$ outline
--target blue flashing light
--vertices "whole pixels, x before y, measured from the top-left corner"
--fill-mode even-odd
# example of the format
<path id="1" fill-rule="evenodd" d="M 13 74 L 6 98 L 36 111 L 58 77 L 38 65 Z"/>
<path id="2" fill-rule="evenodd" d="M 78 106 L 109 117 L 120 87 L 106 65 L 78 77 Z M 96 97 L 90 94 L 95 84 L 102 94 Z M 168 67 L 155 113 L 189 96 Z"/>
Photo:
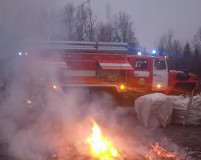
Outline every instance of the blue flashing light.
<path id="1" fill-rule="evenodd" d="M 152 50 L 152 54 L 156 55 L 154 54 L 156 54 L 156 50 Z"/>
<path id="2" fill-rule="evenodd" d="M 138 54 L 140 56 L 143 54 L 139 51 Z"/>
<path id="3" fill-rule="evenodd" d="M 28 56 L 28 53 L 26 51 L 25 55 Z"/>
<path id="4" fill-rule="evenodd" d="M 22 52 L 19 52 L 18 55 L 21 56 L 22 56 Z"/>

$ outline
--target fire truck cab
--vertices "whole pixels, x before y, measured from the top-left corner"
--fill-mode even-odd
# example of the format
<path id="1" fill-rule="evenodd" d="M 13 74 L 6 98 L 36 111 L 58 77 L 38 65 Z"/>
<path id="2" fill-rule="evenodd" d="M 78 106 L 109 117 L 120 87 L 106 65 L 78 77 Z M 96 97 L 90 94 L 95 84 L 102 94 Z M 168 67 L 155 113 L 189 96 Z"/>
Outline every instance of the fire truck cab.
<path id="1" fill-rule="evenodd" d="M 168 86 L 168 69 L 166 60 L 162 57 L 143 56 L 130 55 L 128 58 L 129 63 L 132 65 L 133 69 L 132 71 L 128 71 L 128 84 L 129 88 L 130 88 L 136 92 L 141 93 L 162 92 L 166 91 Z"/>

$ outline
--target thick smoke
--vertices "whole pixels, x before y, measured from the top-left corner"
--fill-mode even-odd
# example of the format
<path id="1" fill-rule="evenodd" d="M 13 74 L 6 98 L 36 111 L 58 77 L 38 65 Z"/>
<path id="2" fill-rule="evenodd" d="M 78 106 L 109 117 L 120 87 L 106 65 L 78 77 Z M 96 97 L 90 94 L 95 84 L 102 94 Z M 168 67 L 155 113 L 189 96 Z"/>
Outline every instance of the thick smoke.
<path id="1" fill-rule="evenodd" d="M 56 79 L 54 74 L 49 74 L 48 70 L 48 80 L 41 76 L 41 69 L 30 68 L 28 62 L 25 57 L 19 60 L 15 56 L 18 51 L 20 41 L 24 39 L 38 39 L 47 40 L 56 39 L 60 37 L 54 37 L 54 33 L 58 31 L 61 32 L 60 28 L 62 28 L 57 20 L 56 12 L 49 0 L 42 1 L 40 0 L 20 0 L 16 1 L 12 0 L 1 0 L 0 11 L 0 49 L 3 54 L 1 59 L 5 64 L 2 71 L 3 73 L 12 68 L 12 73 L 10 77 L 9 82 L 6 86 L 5 94 L 1 96 L 0 117 L 0 129 L 1 135 L 0 139 L 2 144 L 5 143 L 8 147 L 7 151 L 9 155 L 22 160 L 43 160 L 58 150 L 61 146 L 74 146 L 80 154 L 89 154 L 89 149 L 85 143 L 86 138 L 91 134 L 92 120 L 95 120 L 100 125 L 104 132 L 115 144 L 119 150 L 123 150 L 131 155 L 144 155 L 147 151 L 147 146 L 156 141 L 160 141 L 161 133 L 155 133 L 157 130 L 147 130 L 137 123 L 136 119 L 129 109 L 121 108 L 116 106 L 111 96 L 105 93 L 92 93 L 86 89 L 76 89 L 64 91 L 58 87 L 56 91 L 52 89 L 52 84 Z M 26 100 L 31 100 L 32 104 L 27 104 Z M 164 140 L 168 145 L 171 144 L 168 140 Z M 46 19 L 49 23 L 44 23 Z"/>
<path id="2" fill-rule="evenodd" d="M 15 71 L 11 84 L 8 88 L 8 93 L 0 108 L 1 143 L 8 144 L 8 154 L 19 159 L 26 160 L 43 160 L 48 158 L 60 148 L 64 146 L 71 147 L 73 146 L 73 151 L 80 155 L 90 155 L 89 146 L 85 143 L 87 138 L 91 133 L 92 125 L 92 121 L 96 121 L 100 126 L 104 133 L 115 145 L 119 150 L 125 152 L 129 158 L 140 157 L 137 159 L 142 159 L 148 151 L 148 146 L 157 142 L 164 144 L 167 148 L 179 151 L 179 148 L 163 136 L 159 129 L 147 129 L 138 124 L 134 115 L 129 108 L 123 108 L 116 106 L 112 97 L 104 92 L 94 93 L 87 89 L 70 89 L 64 90 L 58 87 L 56 90 L 51 87 L 55 82 L 54 68 L 49 67 L 51 70 L 38 69 L 36 66 L 28 67 L 30 64 L 24 59 L 20 59 L 16 62 Z M 48 73 L 48 80 L 43 77 L 43 72 Z M 27 99 L 31 100 L 32 104 L 27 104 Z"/>
<path id="3" fill-rule="evenodd" d="M 100 110 L 101 106 L 106 106 L 110 100 L 107 100 L 107 96 L 101 95 L 102 103 L 98 103 L 93 99 L 96 97 L 90 96 L 87 90 L 70 90 L 65 93 L 58 88 L 57 90 L 52 90 L 51 81 L 55 77 L 49 79 L 49 82 L 41 77 L 30 80 L 28 76 L 30 72 L 35 75 L 42 75 L 40 74 L 32 73 L 37 71 L 30 68 L 26 71 L 26 62 L 20 60 L 20 64 L 16 65 L 21 69 L 16 69 L 11 84 L 8 89 L 8 94 L 1 107 L 0 114 L 0 123 L 2 135 L 0 140 L 3 142 L 8 143 L 8 152 L 13 156 L 22 159 L 43 159 L 58 149 L 61 145 L 70 144 L 74 144 L 77 140 L 80 144 L 85 140 L 80 138 L 78 134 L 79 129 L 77 125 L 79 125 L 87 118 L 96 117 L 104 111 Z M 28 98 L 33 102 L 27 105 L 26 101 Z"/>
<path id="4" fill-rule="evenodd" d="M 116 121 L 114 110 L 113 100 L 110 96 L 104 93 L 92 94 L 87 90 L 79 89 L 74 90 L 69 90 L 65 92 L 59 88 L 53 91 L 51 83 L 55 78 L 50 76 L 48 80 L 41 77 L 40 70 L 35 70 L 35 68 L 27 67 L 26 59 L 19 60 L 20 64 L 17 62 L 15 73 L 13 76 L 12 82 L 8 89 L 8 94 L 2 105 L 0 110 L 1 142 L 8 144 L 8 154 L 23 160 L 36 160 L 34 159 L 42 160 L 46 158 L 56 151 L 63 145 L 74 145 L 79 152 L 86 152 L 86 148 L 85 140 L 90 134 L 92 125 L 90 120 L 94 120 L 103 124 L 106 128 L 110 126 L 114 131 L 121 128 Z M 32 75 L 40 75 L 38 78 L 31 79 L 27 77 Z M 32 100 L 31 104 L 26 103 L 27 99 Z M 120 111 L 116 113 L 117 115 L 124 112 Z"/>

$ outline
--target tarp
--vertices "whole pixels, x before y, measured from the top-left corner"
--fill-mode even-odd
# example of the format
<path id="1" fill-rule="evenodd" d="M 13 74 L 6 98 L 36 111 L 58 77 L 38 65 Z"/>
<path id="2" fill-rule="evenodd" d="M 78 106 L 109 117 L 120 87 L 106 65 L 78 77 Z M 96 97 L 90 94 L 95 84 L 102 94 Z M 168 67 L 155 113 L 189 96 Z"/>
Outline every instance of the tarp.
<path id="1" fill-rule="evenodd" d="M 129 63 L 127 60 L 98 60 L 98 62 L 100 65 L 102 69 L 113 69 L 117 70 L 115 69 L 124 70 L 133 70 L 133 68 Z"/>
<path id="2" fill-rule="evenodd" d="M 191 97 L 175 97 L 174 96 L 175 100 L 173 104 L 174 109 L 173 112 L 171 120 L 172 123 L 175 123 L 185 125 L 196 126 L 200 126 L 201 124 L 201 94 L 199 95 L 193 96 L 191 101 Z M 192 103 L 189 102 L 192 101 Z"/>
<path id="3" fill-rule="evenodd" d="M 145 126 L 148 127 L 157 127 L 162 125 L 163 127 L 167 126 L 170 122 L 173 108 L 171 104 L 172 104 L 172 102 L 171 98 L 161 93 L 153 93 L 155 94 L 151 94 L 143 96 L 142 96 L 135 100 L 135 112 L 136 110 L 138 120 Z"/>
<path id="4" fill-rule="evenodd" d="M 201 93 L 200 95 L 192 96 L 193 97 L 185 96 L 168 96 L 161 93 L 153 93 L 155 94 L 151 94 L 140 97 L 139 98 L 135 100 L 135 105 L 134 107 L 137 114 L 138 119 L 144 126 L 149 127 L 154 127 L 161 126 L 162 124 L 163 127 L 167 126 L 170 122 L 184 125 L 199 126 L 201 125 Z"/>

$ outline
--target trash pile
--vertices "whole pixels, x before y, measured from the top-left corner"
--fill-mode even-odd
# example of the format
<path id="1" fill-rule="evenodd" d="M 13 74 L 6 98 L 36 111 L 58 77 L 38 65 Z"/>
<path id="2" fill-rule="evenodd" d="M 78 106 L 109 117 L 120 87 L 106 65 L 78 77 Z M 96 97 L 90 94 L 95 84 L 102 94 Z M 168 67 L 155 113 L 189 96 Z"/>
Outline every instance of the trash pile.
<path id="1" fill-rule="evenodd" d="M 144 126 L 149 127 L 156 127 L 161 126 L 166 127 L 169 123 L 173 123 L 185 125 L 197 126 L 201 125 L 201 95 L 191 96 L 168 96 L 164 94 L 160 93 L 153 93 L 155 94 L 151 94 L 140 97 L 136 99 L 134 108 L 137 114 L 138 119 Z"/>

